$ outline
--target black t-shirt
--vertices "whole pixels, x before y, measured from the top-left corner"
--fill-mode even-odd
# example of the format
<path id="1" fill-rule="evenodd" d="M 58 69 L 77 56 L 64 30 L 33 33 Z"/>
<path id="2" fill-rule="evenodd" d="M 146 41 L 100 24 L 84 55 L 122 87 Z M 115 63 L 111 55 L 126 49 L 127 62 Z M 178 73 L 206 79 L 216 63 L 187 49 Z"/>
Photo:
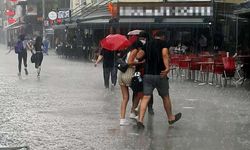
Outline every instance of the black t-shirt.
<path id="1" fill-rule="evenodd" d="M 115 51 L 111 51 L 104 49 L 102 49 L 100 55 L 104 56 L 103 57 L 103 67 L 106 68 L 110 67 L 114 67 L 116 59 L 116 53 Z"/>
<path id="2" fill-rule="evenodd" d="M 161 71 L 165 70 L 166 69 L 162 58 L 162 49 L 164 48 L 168 48 L 169 50 L 170 45 L 165 41 L 160 40 L 156 39 L 155 39 L 146 44 L 144 48 L 143 46 L 143 49 L 145 53 L 145 74 L 156 75 L 160 75 Z"/>

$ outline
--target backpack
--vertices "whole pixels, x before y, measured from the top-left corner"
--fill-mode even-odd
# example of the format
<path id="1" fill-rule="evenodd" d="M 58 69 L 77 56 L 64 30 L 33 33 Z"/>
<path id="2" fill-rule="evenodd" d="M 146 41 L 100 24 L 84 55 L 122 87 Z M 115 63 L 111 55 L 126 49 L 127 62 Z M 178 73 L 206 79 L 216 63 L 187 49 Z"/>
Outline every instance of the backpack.
<path id="1" fill-rule="evenodd" d="M 15 53 L 17 54 L 22 52 L 24 48 L 23 45 L 23 41 L 20 41 L 20 40 L 16 43 L 15 48 Z"/>

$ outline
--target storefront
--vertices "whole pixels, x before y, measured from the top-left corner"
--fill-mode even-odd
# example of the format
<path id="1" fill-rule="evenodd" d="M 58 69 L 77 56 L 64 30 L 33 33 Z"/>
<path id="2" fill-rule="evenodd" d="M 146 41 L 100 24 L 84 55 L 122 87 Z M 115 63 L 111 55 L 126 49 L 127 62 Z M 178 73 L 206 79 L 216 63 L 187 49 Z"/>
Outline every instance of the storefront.
<path id="1" fill-rule="evenodd" d="M 147 2 L 149 3 L 137 2 L 138 3 L 123 1 L 119 1 L 119 3 L 115 4 L 113 9 L 117 10 L 117 14 L 111 14 L 107 9 L 107 5 L 101 6 L 97 10 L 89 9 L 92 10 L 91 14 L 87 16 L 83 16 L 75 17 L 70 21 L 74 23 L 66 23 L 63 29 L 72 30 L 70 31 L 78 33 L 80 32 L 83 37 L 87 34 L 91 35 L 94 42 L 97 46 L 100 39 L 101 39 L 110 33 L 110 27 L 112 26 L 117 29 L 115 31 L 116 33 L 127 34 L 131 30 L 136 29 L 140 29 L 145 30 L 151 33 L 155 30 L 161 29 L 167 31 L 169 39 L 175 43 L 180 42 L 187 43 L 192 46 L 194 51 L 197 51 L 198 47 L 197 42 L 199 38 L 202 34 L 205 35 L 210 43 L 212 42 L 213 18 L 213 6 L 210 1 L 206 0 L 207 1 L 202 1 L 182 2 L 178 1 L 164 2 Z M 69 25 L 76 24 L 76 28 L 71 29 Z M 56 30 L 60 30 L 58 26 Z M 113 18 L 117 18 L 116 20 Z"/>
<path id="2" fill-rule="evenodd" d="M 250 54 L 250 20 L 250 2 L 248 2 L 240 5 L 238 9 L 234 11 L 234 12 L 237 17 L 237 29 L 238 37 L 237 35 L 238 49 L 240 53 L 243 53 Z"/>

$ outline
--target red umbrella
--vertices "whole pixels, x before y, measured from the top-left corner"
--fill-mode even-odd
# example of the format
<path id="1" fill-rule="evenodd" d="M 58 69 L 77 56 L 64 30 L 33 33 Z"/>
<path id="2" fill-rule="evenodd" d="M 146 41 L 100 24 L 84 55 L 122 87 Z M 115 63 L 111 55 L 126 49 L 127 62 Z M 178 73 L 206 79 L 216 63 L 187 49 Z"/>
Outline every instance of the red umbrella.
<path id="1" fill-rule="evenodd" d="M 111 51 L 121 50 L 125 49 L 131 45 L 131 43 L 127 38 L 126 36 L 118 34 L 111 34 L 109 35 L 103 39 L 102 39 L 100 43 L 102 48 L 104 48 Z"/>

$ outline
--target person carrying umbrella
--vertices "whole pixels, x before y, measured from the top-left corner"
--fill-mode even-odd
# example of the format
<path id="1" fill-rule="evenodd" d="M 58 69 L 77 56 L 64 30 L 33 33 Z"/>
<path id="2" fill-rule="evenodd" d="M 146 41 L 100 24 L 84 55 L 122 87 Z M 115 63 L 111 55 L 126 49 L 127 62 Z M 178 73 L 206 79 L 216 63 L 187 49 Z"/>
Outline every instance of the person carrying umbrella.
<path id="1" fill-rule="evenodd" d="M 104 85 L 107 90 L 109 87 L 109 80 L 111 77 L 111 84 L 112 82 L 111 89 L 112 90 L 113 90 L 116 84 L 117 80 L 117 68 L 115 67 L 116 53 L 115 51 L 110 51 L 102 47 L 101 52 L 97 59 L 95 63 L 95 67 L 96 67 L 98 63 L 102 60 L 103 60 L 103 71 Z"/>
<path id="2" fill-rule="evenodd" d="M 111 34 L 102 39 L 100 43 L 100 44 L 102 48 L 101 52 L 97 59 L 95 63 L 95 68 L 102 59 L 103 61 L 103 70 L 104 84 L 105 88 L 109 88 L 109 79 L 111 75 L 111 83 L 112 81 L 111 91 L 112 89 L 113 91 L 117 81 L 117 69 L 115 65 L 116 63 L 117 53 L 118 53 L 117 51 L 126 49 L 130 44 L 130 42 L 126 37 L 126 36 L 118 34 Z"/>

